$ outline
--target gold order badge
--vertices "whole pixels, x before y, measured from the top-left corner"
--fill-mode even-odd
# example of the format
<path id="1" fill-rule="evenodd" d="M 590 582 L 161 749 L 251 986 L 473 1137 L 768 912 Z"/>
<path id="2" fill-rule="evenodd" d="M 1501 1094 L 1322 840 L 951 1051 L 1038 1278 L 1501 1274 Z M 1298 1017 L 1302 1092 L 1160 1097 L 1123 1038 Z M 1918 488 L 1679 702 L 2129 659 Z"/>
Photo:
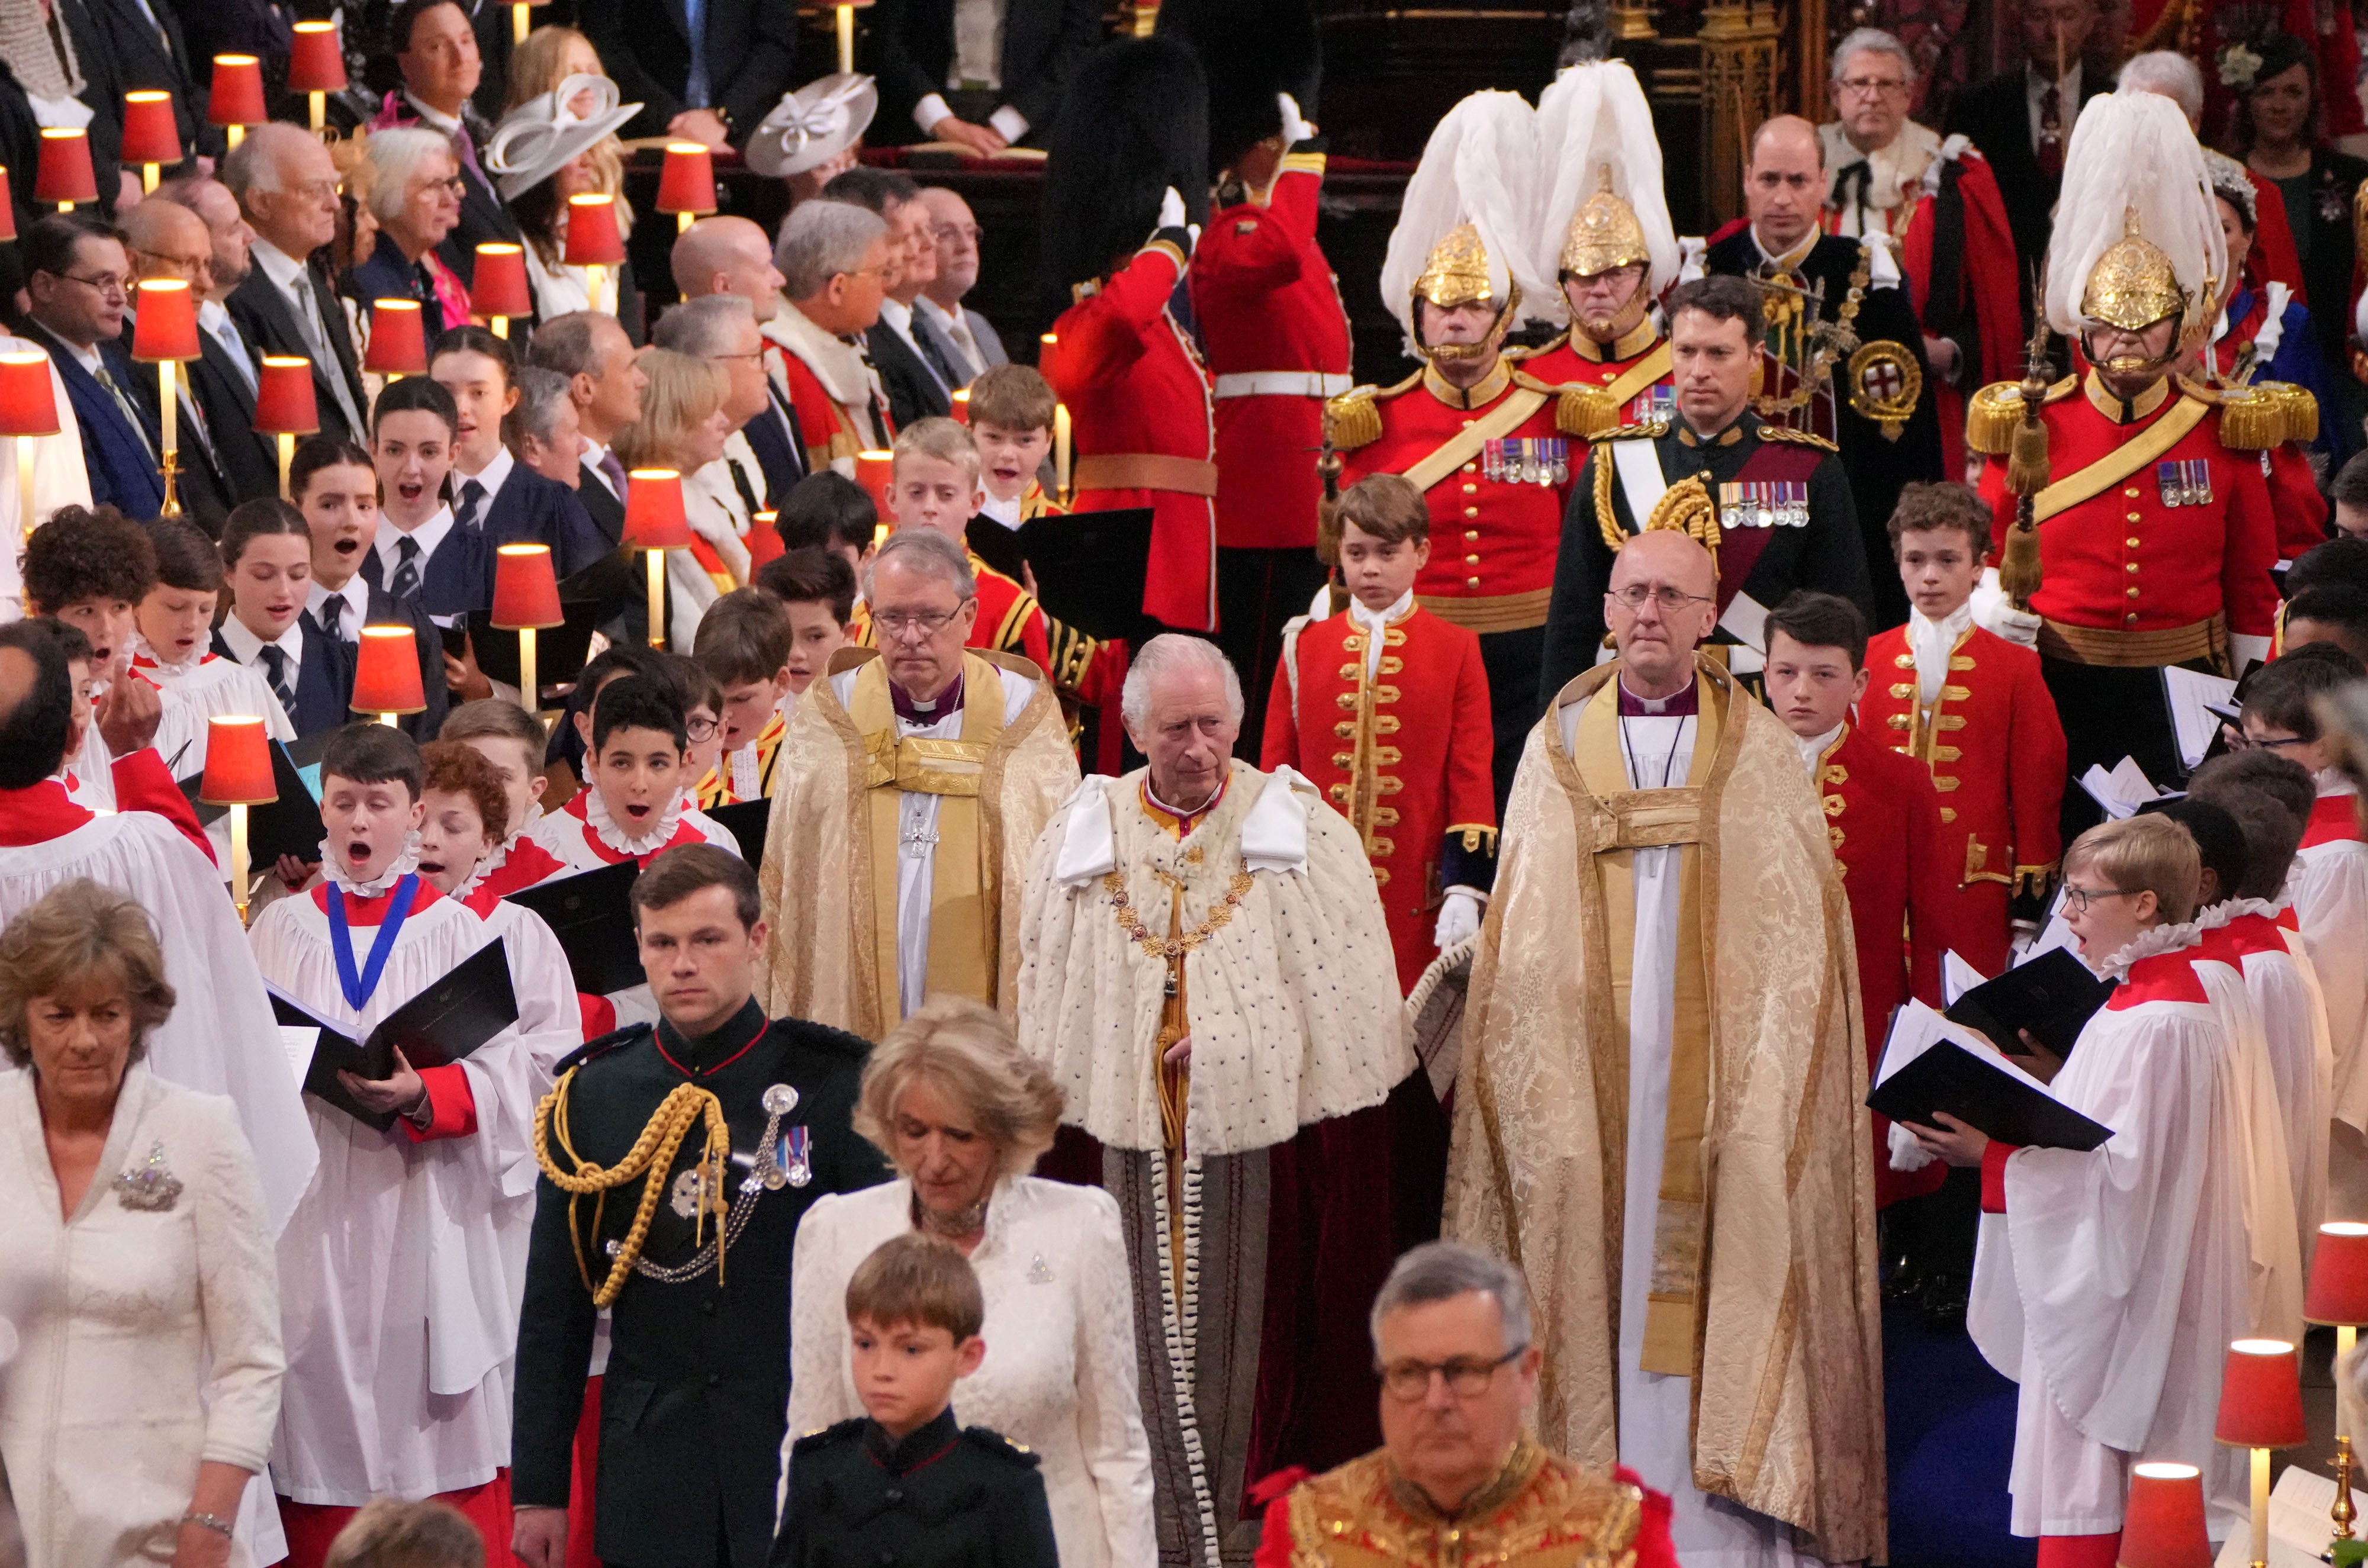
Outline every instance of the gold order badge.
<path id="1" fill-rule="evenodd" d="M 1894 340 L 1875 340 L 1860 347 L 1846 364 L 1850 405 L 1861 416 L 1879 423 L 1885 439 L 1896 440 L 1917 407 L 1922 391 L 1923 371 L 1907 347 Z"/>

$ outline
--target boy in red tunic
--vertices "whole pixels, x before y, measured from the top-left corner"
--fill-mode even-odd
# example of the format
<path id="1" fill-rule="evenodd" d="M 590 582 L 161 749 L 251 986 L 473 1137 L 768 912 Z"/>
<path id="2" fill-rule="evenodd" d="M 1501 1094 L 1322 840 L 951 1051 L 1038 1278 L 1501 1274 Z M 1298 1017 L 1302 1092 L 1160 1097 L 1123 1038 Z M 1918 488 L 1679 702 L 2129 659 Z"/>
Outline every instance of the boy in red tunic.
<path id="1" fill-rule="evenodd" d="M 1038 476 L 1053 449 L 1056 400 L 1049 382 L 1031 366 L 1009 363 L 990 368 L 971 383 L 967 426 L 976 444 L 981 461 L 980 483 L 985 494 L 979 511 L 1011 528 L 1042 515 L 1064 516 L 1069 509 L 1046 496 Z"/>
<path id="2" fill-rule="evenodd" d="M 759 587 L 739 588 L 718 598 L 702 615 L 691 657 L 717 683 L 722 692 L 720 756 L 697 785 L 697 803 L 704 809 L 769 797 L 773 767 L 791 698 L 792 627 L 780 600 Z"/>
<path id="3" fill-rule="evenodd" d="M 1410 990 L 1438 952 L 1476 933 L 1494 873 L 1497 826 L 1490 772 L 1492 735 L 1487 682 L 1476 634 L 1416 605 L 1413 585 L 1429 556 L 1429 515 L 1420 491 L 1401 476 L 1377 473 L 1351 486 L 1339 496 L 1341 572 L 1352 599 L 1349 609 L 1318 622 L 1292 621 L 1268 703 L 1260 768 L 1292 766 L 1315 782 L 1360 833 L 1378 885 L 1403 990 Z"/>
<path id="4" fill-rule="evenodd" d="M 1893 550 L 1911 607 L 1907 623 L 1875 635 L 1866 651 L 1872 676 L 1860 708 L 1861 725 L 1875 742 L 1924 763 L 1942 797 L 1941 813 L 1956 915 L 1953 941 L 1962 957 L 1985 974 L 1996 975 L 2009 965 L 2011 901 L 2018 892 L 2031 897 L 2020 924 L 2036 929 L 2039 895 L 2054 874 L 2060 849 L 2059 811 L 2066 775 L 2065 735 L 2036 654 L 1975 624 L 1969 599 L 1990 548 L 1989 509 L 1971 489 L 1956 483 L 1907 485 L 1888 526 Z"/>
<path id="5" fill-rule="evenodd" d="M 894 442 L 890 502 L 895 528 L 934 528 L 965 547 L 967 524 L 985 504 L 979 449 L 967 428 L 949 418 L 921 418 L 899 433 Z M 1046 619 L 1034 597 L 1021 584 L 996 571 L 973 553 L 969 560 L 976 581 L 978 611 L 968 646 L 1017 653 L 1050 674 L 1051 654 Z"/>

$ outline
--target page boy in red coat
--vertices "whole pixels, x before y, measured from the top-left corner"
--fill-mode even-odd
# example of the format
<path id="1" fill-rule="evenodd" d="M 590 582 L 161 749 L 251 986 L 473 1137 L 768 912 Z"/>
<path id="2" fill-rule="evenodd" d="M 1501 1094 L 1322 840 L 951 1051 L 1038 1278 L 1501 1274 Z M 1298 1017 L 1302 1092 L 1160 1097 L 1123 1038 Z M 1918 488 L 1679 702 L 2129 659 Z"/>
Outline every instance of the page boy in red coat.
<path id="1" fill-rule="evenodd" d="M 1867 651 L 1872 677 L 1860 710 L 1861 726 L 1880 744 L 1926 764 L 1938 792 L 1956 903 L 1956 950 L 1985 975 L 1996 975 L 2009 964 L 2011 898 L 2027 895 L 2023 917 L 2035 929 L 2039 903 L 2060 856 L 2059 808 L 2067 773 L 2066 738 L 2036 654 L 1975 624 L 1970 597 L 1991 544 L 1988 507 L 1964 484 L 1928 483 L 1906 486 L 1887 528 L 1910 607 L 1909 621 L 1873 637 Z"/>
<path id="2" fill-rule="evenodd" d="M 1429 555 L 1429 511 L 1421 492 L 1401 475 L 1378 473 L 1359 481 L 1339 496 L 1340 568 L 1351 601 L 1345 611 L 1316 622 L 1295 619 L 1285 630 L 1283 651 L 1267 706 L 1260 768 L 1292 766 L 1308 777 L 1360 833 L 1373 868 L 1393 943 L 1402 990 L 1410 990 L 1439 951 L 1475 933 L 1494 875 L 1497 831 L 1491 769 L 1493 733 L 1487 683 L 1476 634 L 1416 605 L 1413 586 Z"/>

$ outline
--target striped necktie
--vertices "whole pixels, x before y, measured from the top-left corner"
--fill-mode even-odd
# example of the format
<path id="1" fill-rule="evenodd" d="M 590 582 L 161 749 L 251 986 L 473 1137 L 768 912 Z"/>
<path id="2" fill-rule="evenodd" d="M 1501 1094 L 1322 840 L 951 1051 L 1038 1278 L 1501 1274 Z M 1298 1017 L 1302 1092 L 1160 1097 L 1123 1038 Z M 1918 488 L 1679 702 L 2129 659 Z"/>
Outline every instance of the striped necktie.
<path id="1" fill-rule="evenodd" d="M 397 598 L 410 598 L 417 594 L 422 584 L 417 563 L 421 550 L 416 540 L 406 536 L 396 540 L 397 564 L 389 584 L 389 594 Z"/>
<path id="2" fill-rule="evenodd" d="M 289 678 L 288 658 L 284 650 L 275 644 L 265 644 L 259 651 L 264 665 L 268 683 L 284 709 L 291 724 L 297 722 L 298 697 Z"/>

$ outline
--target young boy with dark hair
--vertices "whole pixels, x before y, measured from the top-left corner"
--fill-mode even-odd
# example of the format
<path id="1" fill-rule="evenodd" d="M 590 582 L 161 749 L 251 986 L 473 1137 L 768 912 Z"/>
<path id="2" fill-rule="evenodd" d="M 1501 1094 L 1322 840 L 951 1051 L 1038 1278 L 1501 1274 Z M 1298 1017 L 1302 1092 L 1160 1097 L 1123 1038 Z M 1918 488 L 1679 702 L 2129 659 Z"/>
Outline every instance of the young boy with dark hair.
<path id="1" fill-rule="evenodd" d="M 773 765 L 791 700 L 790 663 L 793 645 L 792 627 L 783 603 L 762 587 L 746 587 L 724 595 L 707 608 L 695 639 L 692 658 L 721 687 L 721 758 L 697 783 L 698 803 L 701 809 L 770 797 Z"/>
<path id="2" fill-rule="evenodd" d="M 1410 991 L 1437 954 L 1476 933 L 1496 870 L 1497 819 L 1491 775 L 1493 735 L 1487 681 L 1476 635 L 1417 606 L 1413 585 L 1430 554 L 1429 510 L 1419 491 L 1400 476 L 1380 473 L 1360 481 L 1340 494 L 1340 571 L 1351 599 L 1347 610 L 1314 623 L 1296 618 L 1285 629 L 1281 657 L 1266 709 L 1260 767 L 1269 771 L 1286 764 L 1306 775 L 1361 835 L 1387 918 L 1402 990 Z"/>
<path id="3" fill-rule="evenodd" d="M 776 519 L 775 528 L 786 551 L 815 547 L 840 556 L 852 570 L 859 570 L 872 550 L 880 520 L 877 507 L 868 493 L 851 479 L 828 470 L 809 474 L 792 487 Z"/>
<path id="4" fill-rule="evenodd" d="M 773 594 L 782 606 L 791 631 L 791 652 L 787 663 L 790 701 L 803 695 L 814 679 L 825 674 L 833 653 L 856 642 L 855 609 L 858 588 L 855 572 L 841 556 L 812 547 L 789 551 L 757 570 L 755 585 Z"/>
<path id="5" fill-rule="evenodd" d="M 292 1563 L 319 1563 L 355 1510 L 376 1495 L 438 1496 L 466 1513 L 488 1539 L 506 1539 L 509 1369 L 517 1312 L 511 1264 L 522 1256 L 532 1204 L 508 1177 L 511 1153 L 527 1148 L 530 1117 L 557 1051 L 512 1027 L 453 1065 L 415 1068 L 397 1052 L 392 1075 L 374 1081 L 340 1072 L 342 1090 L 368 1110 L 396 1119 L 387 1131 L 314 1097 L 306 1102 L 321 1154 L 319 1173 L 279 1236 L 277 1260 L 289 1358 L 271 1469 Z M 483 921 L 461 903 L 441 895 L 416 869 L 423 767 L 416 744 L 392 727 L 354 722 L 332 735 L 320 766 L 324 883 L 266 907 L 248 936 L 265 979 L 320 1020 L 359 1041 L 390 1013 L 449 973 L 492 939 Z"/>
<path id="6" fill-rule="evenodd" d="M 985 494 L 979 511 L 1011 528 L 1035 517 L 1066 511 L 1044 494 L 1038 476 L 1052 446 L 1057 400 L 1049 383 L 1034 367 L 1010 363 L 991 367 L 971 382 L 968 423 L 981 459 L 981 483 Z"/>
<path id="7" fill-rule="evenodd" d="M 1940 793 L 1944 843 L 1958 914 L 1952 918 L 1952 945 L 1975 968 L 1993 976 L 2006 969 L 2015 929 L 2036 930 L 2042 913 L 2038 903 L 2060 854 L 2066 750 L 2065 736 L 2035 653 L 1975 625 L 1969 599 L 1991 544 L 1988 508 L 1973 490 L 1961 484 L 1913 483 L 1904 488 L 1888 527 L 1896 560 L 1911 608 L 1907 623 L 1872 637 L 1865 654 L 1871 679 L 1859 710 L 1859 725 L 1874 742 L 1924 764 Z"/>
<path id="8" fill-rule="evenodd" d="M 960 1428 L 951 1407 L 954 1385 L 977 1370 L 985 1357 L 983 1295 L 975 1273 L 960 1253 L 942 1240 L 910 1232 L 882 1244 L 856 1268 L 845 1293 L 855 1383 L 868 1413 L 795 1441 L 786 1497 L 769 1562 L 772 1568 L 855 1568 L 882 1562 L 925 1562 L 951 1568 L 1054 1568 L 1058 1556 L 1038 1459 L 983 1427 Z"/>
<path id="9" fill-rule="evenodd" d="M 2317 642 L 2333 644 L 2357 659 L 2368 660 L 2368 587 L 2328 581 L 2307 586 L 2294 594 L 2283 606 L 2281 620 L 2281 652 L 2289 652 Z"/>
<path id="10" fill-rule="evenodd" d="M 642 675 L 625 675 L 598 690 L 592 707 L 586 784 L 563 810 L 541 817 L 529 831 L 532 839 L 568 870 L 583 870 L 632 858 L 643 863 L 677 845 L 705 842 L 737 854 L 736 839 L 692 805 L 686 777 L 688 744 L 683 699 L 670 683 Z"/>

